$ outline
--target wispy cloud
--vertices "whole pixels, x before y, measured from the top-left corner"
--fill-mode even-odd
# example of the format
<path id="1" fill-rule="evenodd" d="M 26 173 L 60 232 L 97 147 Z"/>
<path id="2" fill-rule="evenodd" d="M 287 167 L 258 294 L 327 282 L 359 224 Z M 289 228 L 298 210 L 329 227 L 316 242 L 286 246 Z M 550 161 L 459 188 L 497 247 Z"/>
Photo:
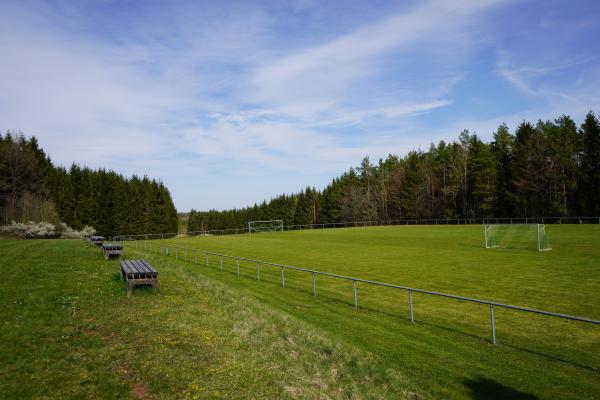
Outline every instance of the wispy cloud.
<path id="1" fill-rule="evenodd" d="M 497 73 L 516 88 L 526 94 L 531 95 L 544 96 L 554 92 L 547 89 L 548 83 L 544 78 L 560 75 L 576 70 L 585 65 L 593 65 L 600 60 L 600 56 L 573 57 L 565 61 L 561 59 L 555 60 L 545 60 L 543 65 L 536 65 L 533 61 L 527 60 L 516 63 L 511 57 L 508 51 L 502 49 L 499 53 L 496 70 Z M 541 83 L 540 87 L 535 86 L 539 83 Z"/>
<path id="2" fill-rule="evenodd" d="M 395 119 L 405 117 L 413 116 L 429 112 L 439 108 L 451 105 L 453 101 L 447 100 L 434 100 L 424 103 L 401 104 L 373 109 L 347 109 L 338 111 L 334 116 L 320 118 L 314 122 L 306 124 L 310 127 L 345 126 L 358 125 L 366 119 L 380 117 L 388 119 Z"/>

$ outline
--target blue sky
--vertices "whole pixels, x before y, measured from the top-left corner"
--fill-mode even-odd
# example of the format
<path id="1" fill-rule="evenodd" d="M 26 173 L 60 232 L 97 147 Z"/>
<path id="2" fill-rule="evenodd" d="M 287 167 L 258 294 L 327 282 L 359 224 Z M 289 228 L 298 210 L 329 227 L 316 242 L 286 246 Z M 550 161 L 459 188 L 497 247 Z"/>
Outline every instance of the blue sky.
<path id="1" fill-rule="evenodd" d="M 126 175 L 137 174 L 159 178 L 169 187 L 178 210 L 242 207 L 282 193 L 295 192 L 309 185 L 320 188 L 368 154 L 373 161 L 390 153 L 401 155 L 416 148 L 427 149 L 432 141 L 453 140 L 465 128 L 487 139 L 503 121 L 513 129 L 521 120 L 553 119 L 566 112 L 579 122 L 588 110 L 600 111 L 600 1 L 455 0 L 451 1 L 238 1 L 140 1 L 44 2 L 3 0 L 0 7 L 0 129 L 16 129 L 37 136 L 56 164 L 69 165 L 74 161 L 86 166 L 111 168 Z"/>

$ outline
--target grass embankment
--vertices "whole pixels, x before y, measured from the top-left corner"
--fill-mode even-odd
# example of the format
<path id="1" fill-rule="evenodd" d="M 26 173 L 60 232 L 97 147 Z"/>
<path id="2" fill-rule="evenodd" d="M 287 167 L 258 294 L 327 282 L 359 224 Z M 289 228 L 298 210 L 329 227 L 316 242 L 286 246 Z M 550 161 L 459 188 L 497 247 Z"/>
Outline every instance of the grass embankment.
<path id="1" fill-rule="evenodd" d="M 236 277 L 234 263 L 225 260 L 225 273 L 218 272 L 218 259 L 209 259 L 212 269 L 187 263 L 189 268 L 224 282 L 312 325 L 316 331 L 327 332 L 342 341 L 372 354 L 379 370 L 398 371 L 417 387 L 421 396 L 433 398 L 488 398 L 496 393 L 502 398 L 600 398 L 600 329 L 596 326 L 496 308 L 498 346 L 489 345 L 489 309 L 485 306 L 415 294 L 415 325 L 408 320 L 408 300 L 405 292 L 359 285 L 358 292 L 359 310 L 352 309 L 352 284 L 326 278 L 317 278 L 317 298 L 311 296 L 311 277 L 301 272 L 286 272 L 286 287 L 281 289 L 281 271 L 265 267 L 261 268 L 261 282 L 256 281 L 256 265 L 242 262 L 242 277 Z M 305 231 L 266 234 L 192 238 L 152 241 L 153 248 L 167 243 L 310 268 L 347 275 L 582 316 L 600 320 L 600 226 L 553 225 L 547 227 L 553 251 L 537 253 L 533 242 L 530 249 L 484 249 L 482 226 L 437 227 L 431 226 L 390 227 Z"/>
<path id="2" fill-rule="evenodd" d="M 158 398 L 272 399 L 289 398 L 415 398 L 420 396 L 400 369 L 392 369 L 369 352 L 338 339 L 336 335 L 316 329 L 311 325 L 228 287 L 200 271 L 157 256 L 145 256 L 159 271 L 161 290 L 158 294 L 138 289 L 130 299 L 125 296 L 116 261 L 104 261 L 98 248 L 88 247 L 81 241 L 49 240 L 23 241 L 0 241 L 1 300 L 0 321 L 0 394 L 3 399 Z"/>

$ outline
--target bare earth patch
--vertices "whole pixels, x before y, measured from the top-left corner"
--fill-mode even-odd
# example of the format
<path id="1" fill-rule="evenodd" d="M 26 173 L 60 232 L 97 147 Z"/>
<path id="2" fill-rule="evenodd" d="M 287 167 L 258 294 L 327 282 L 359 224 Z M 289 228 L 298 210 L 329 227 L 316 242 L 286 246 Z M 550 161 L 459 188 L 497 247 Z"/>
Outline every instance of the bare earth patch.
<path id="1" fill-rule="evenodd" d="M 145 382 L 137 381 L 130 385 L 130 390 L 131 396 L 135 399 L 155 399 L 154 395 L 150 392 L 148 385 Z"/>

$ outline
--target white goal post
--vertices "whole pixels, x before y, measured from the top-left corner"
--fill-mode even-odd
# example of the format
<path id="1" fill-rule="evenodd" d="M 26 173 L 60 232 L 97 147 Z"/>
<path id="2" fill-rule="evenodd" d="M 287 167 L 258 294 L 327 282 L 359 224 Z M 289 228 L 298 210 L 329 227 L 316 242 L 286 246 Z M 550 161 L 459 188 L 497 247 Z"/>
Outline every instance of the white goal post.
<path id="1" fill-rule="evenodd" d="M 484 224 L 484 236 L 486 248 L 495 248 L 499 247 L 508 248 L 533 248 L 535 242 L 535 247 L 539 252 L 551 250 L 548 236 L 544 224 Z"/>
<path id="2" fill-rule="evenodd" d="M 248 229 L 249 233 L 264 232 L 281 231 L 281 233 L 284 229 L 282 220 L 269 220 L 265 221 L 248 221 Z"/>

